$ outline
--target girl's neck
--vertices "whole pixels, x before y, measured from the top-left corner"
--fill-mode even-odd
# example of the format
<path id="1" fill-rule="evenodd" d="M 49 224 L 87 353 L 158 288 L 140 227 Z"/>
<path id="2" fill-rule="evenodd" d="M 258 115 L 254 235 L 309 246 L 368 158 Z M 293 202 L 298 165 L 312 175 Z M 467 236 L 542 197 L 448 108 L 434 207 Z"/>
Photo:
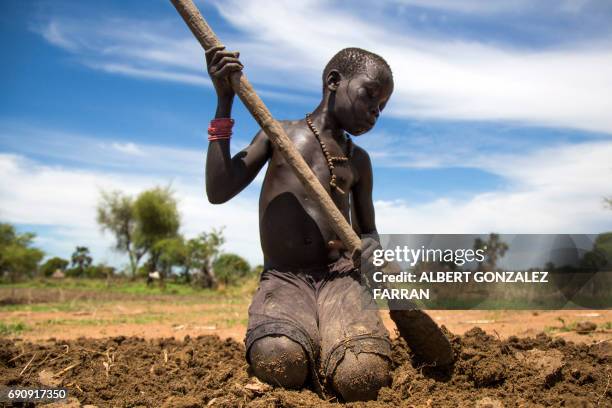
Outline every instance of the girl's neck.
<path id="1" fill-rule="evenodd" d="M 343 142 L 345 139 L 345 132 L 339 125 L 329 109 L 328 97 L 326 96 L 319 105 L 312 113 L 311 118 L 313 124 L 318 130 L 322 137 L 332 137 L 339 142 Z"/>

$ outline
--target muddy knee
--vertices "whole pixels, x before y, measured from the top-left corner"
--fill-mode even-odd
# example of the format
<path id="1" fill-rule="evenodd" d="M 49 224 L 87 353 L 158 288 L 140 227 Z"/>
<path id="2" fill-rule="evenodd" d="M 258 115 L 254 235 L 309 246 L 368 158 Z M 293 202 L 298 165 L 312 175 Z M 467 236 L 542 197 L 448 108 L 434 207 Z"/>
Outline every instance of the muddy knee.
<path id="1" fill-rule="evenodd" d="M 300 388 L 304 383 L 308 375 L 308 364 L 306 356 L 301 346 L 296 342 L 285 336 L 268 336 L 255 341 L 251 347 L 249 354 L 252 369 L 255 375 L 261 380 L 273 385 L 277 385 L 287 388 Z"/>
<path id="2" fill-rule="evenodd" d="M 333 376 L 332 383 L 335 390 L 346 402 L 355 401 L 364 401 L 376 399 L 379 390 L 384 386 L 389 385 L 391 379 L 390 374 L 390 368 L 388 360 L 376 354 L 370 353 L 364 353 L 354 354 L 351 350 L 346 350 L 344 357 L 335 370 Z"/>

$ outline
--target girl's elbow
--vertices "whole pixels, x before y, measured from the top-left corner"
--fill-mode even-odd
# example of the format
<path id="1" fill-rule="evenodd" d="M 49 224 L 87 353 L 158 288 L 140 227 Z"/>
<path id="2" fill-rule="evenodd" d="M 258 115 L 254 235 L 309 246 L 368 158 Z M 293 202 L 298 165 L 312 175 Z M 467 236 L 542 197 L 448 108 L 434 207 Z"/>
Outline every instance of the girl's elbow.
<path id="1" fill-rule="evenodd" d="M 207 185 L 206 188 L 206 193 L 208 200 L 211 204 L 222 204 L 229 200 L 229 197 L 220 190 L 221 189 L 210 187 L 212 186 Z"/>
<path id="2" fill-rule="evenodd" d="M 217 192 L 214 193 L 207 190 L 206 193 L 206 197 L 208 198 L 208 202 L 212 204 L 222 204 L 229 200 L 229 197 L 225 197 L 224 195 L 220 194 Z"/>
<path id="3" fill-rule="evenodd" d="M 208 195 L 208 199 L 209 203 L 214 204 L 222 204 L 226 202 L 228 200 L 225 200 L 219 197 L 213 196 Z"/>

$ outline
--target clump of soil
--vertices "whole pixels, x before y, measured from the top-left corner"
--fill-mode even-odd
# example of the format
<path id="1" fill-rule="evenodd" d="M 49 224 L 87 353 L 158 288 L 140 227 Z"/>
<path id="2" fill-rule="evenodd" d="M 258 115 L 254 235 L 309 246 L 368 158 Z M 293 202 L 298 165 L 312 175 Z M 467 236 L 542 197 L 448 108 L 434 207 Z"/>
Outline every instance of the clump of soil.
<path id="1" fill-rule="evenodd" d="M 479 328 L 474 328 L 461 337 L 453 337 L 453 343 L 457 359 L 453 368 L 447 373 L 426 367 L 418 368 L 406 362 L 396 369 L 393 385 L 390 390 L 384 390 L 381 396 L 389 395 L 389 401 L 398 404 L 407 399 L 416 406 L 431 404 L 435 406 L 475 406 L 484 396 L 495 402 L 486 405 L 496 406 L 498 402 L 506 406 L 595 406 L 599 402 L 601 406 L 610 406 L 612 395 L 610 380 L 612 376 L 612 346 L 607 342 L 590 345 L 567 342 L 541 334 L 534 338 L 523 338 L 511 337 L 506 341 L 501 341 L 487 334 Z"/>
<path id="2" fill-rule="evenodd" d="M 592 322 L 589 321 L 585 322 L 579 322 L 576 324 L 575 331 L 580 334 L 587 334 L 596 330 L 597 329 L 597 325 Z"/>
<path id="3" fill-rule="evenodd" d="M 247 372 L 243 345 L 229 339 L 224 341 L 212 336 L 202 336 L 195 338 L 146 340 L 138 338 L 79 339 L 72 341 L 51 341 L 35 344 L 0 338 L 0 386 L 65 386 L 81 405 L 91 404 L 99 406 L 234 407 L 238 406 L 259 407 L 314 407 L 339 405 L 334 398 L 324 400 L 310 390 L 290 391 L 262 384 Z M 570 343 L 541 334 L 534 338 L 511 338 L 503 342 L 475 327 L 462 337 L 450 336 L 457 360 L 453 367 L 445 369 L 429 367 L 411 359 L 407 346 L 400 338 L 393 343 L 393 384 L 382 389 L 377 401 L 346 405 L 363 407 L 402 406 L 467 406 L 490 407 L 528 406 L 612 406 L 612 348 L 609 342 L 588 345 Z"/>

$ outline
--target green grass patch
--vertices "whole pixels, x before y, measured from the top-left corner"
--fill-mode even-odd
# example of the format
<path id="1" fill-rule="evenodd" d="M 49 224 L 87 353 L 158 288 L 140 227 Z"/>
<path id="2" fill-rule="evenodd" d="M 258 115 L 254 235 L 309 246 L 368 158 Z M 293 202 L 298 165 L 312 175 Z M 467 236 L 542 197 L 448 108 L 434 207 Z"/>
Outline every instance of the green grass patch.
<path id="1" fill-rule="evenodd" d="M 125 316 L 111 319 L 95 318 L 67 319 L 49 319 L 36 323 L 40 326 L 103 326 L 117 324 L 141 324 L 158 323 L 167 320 L 168 316 L 160 314 L 152 314 L 146 315 L 129 316 Z"/>
<path id="2" fill-rule="evenodd" d="M 39 312 L 61 312 L 86 311 L 96 308 L 90 301 L 67 301 L 62 303 L 44 303 L 22 304 L 5 305 L 0 307 L 0 310 L 5 312 L 10 311 Z"/>
<path id="3" fill-rule="evenodd" d="M 576 330 L 577 322 L 573 322 L 568 324 L 561 317 L 557 317 L 557 319 L 561 324 L 561 326 L 549 326 L 545 327 L 544 331 L 547 333 L 560 332 L 569 332 L 574 331 Z"/>
<path id="4" fill-rule="evenodd" d="M 222 318 L 216 319 L 210 322 L 213 325 L 220 327 L 226 328 L 233 327 L 238 325 L 247 326 L 248 322 L 248 317 L 225 317 L 227 318 Z"/>
<path id="5" fill-rule="evenodd" d="M 209 292 L 214 294 L 214 291 L 209 289 L 199 289 L 188 285 L 169 282 L 163 288 L 158 285 L 147 286 L 145 282 L 137 280 L 121 279 L 109 281 L 94 279 L 88 279 L 68 278 L 63 280 L 40 279 L 34 279 L 27 281 L 11 284 L 4 284 L 0 287 L 9 288 L 46 288 L 69 289 L 115 292 L 132 294 L 155 295 L 205 295 Z"/>
<path id="6" fill-rule="evenodd" d="M 109 281 L 97 279 L 88 279 L 68 278 L 60 280 L 44 279 L 34 279 L 22 282 L 9 284 L 0 284 L 0 288 L 7 289 L 17 288 L 34 289 L 56 289 L 118 293 L 128 294 L 138 296 L 183 296 L 211 300 L 231 298 L 231 302 L 242 303 L 250 298 L 257 288 L 258 280 L 255 276 L 241 281 L 239 285 L 223 287 L 212 289 L 203 289 L 184 284 L 172 282 L 167 282 L 164 288 L 156 284 L 149 286 L 143 280 L 116 279 Z"/>
<path id="7" fill-rule="evenodd" d="M 22 322 L 8 323 L 4 322 L 0 322 L 0 335 L 5 336 L 13 335 L 18 334 L 24 331 L 29 330 L 29 327 Z"/>

